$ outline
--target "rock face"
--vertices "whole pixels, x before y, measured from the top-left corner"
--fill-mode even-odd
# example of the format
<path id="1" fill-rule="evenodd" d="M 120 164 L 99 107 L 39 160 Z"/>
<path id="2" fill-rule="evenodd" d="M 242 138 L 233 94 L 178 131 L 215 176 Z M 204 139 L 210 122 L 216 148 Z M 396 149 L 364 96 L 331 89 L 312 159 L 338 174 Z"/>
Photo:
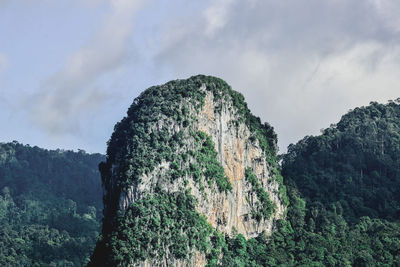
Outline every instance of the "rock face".
<path id="1" fill-rule="evenodd" d="M 199 120 L 196 128 L 210 136 L 214 142 L 218 155 L 218 161 L 222 164 L 225 173 L 232 185 L 232 191 L 227 194 L 213 194 L 208 187 L 207 194 L 208 198 L 203 198 L 197 188 L 193 187 L 192 192 L 200 201 L 198 208 L 199 212 L 207 216 L 207 221 L 218 230 L 224 233 L 231 234 L 233 229 L 247 238 L 254 237 L 265 230 L 269 234 L 272 230 L 273 222 L 277 219 L 282 217 L 285 209 L 279 198 L 279 184 L 271 178 L 271 166 L 267 163 L 266 156 L 262 149 L 257 142 L 252 142 L 249 140 L 252 134 L 249 128 L 243 122 L 237 127 L 233 127 L 233 122 L 239 120 L 238 116 L 234 111 L 232 103 L 225 103 L 220 112 L 215 112 L 215 108 L 218 104 L 214 102 L 214 98 L 212 92 L 206 92 L 205 103 L 199 115 Z M 249 217 L 254 202 L 257 197 L 250 183 L 245 180 L 245 168 L 250 167 L 261 183 L 263 188 L 267 191 L 276 208 L 274 214 L 269 218 L 258 221 Z M 249 197 L 250 201 L 245 197 Z"/>
<path id="2" fill-rule="evenodd" d="M 213 236 L 242 234 L 246 239 L 255 237 L 262 233 L 271 234 L 276 220 L 285 216 L 285 190 L 276 167 L 276 136 L 269 124 L 263 124 L 249 112 L 242 96 L 218 78 L 198 75 L 186 80 L 173 81 L 161 86 L 150 88 L 135 100 L 126 117 L 117 125 L 109 143 L 106 162 L 100 165 L 104 191 L 104 205 L 103 238 L 98 244 L 91 261 L 92 265 L 151 266 L 204 266 L 212 257 L 210 247 L 215 247 Z M 218 261 L 219 255 L 213 260 Z"/>

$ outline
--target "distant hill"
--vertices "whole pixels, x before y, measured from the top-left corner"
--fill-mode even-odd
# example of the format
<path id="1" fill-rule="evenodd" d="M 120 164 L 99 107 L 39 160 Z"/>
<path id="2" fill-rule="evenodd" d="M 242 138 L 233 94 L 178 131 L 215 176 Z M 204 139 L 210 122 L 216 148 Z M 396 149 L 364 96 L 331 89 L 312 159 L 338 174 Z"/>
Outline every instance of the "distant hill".
<path id="1" fill-rule="evenodd" d="M 350 222 L 357 222 L 360 217 L 367 216 L 374 218 L 381 218 L 393 221 L 399 221 L 400 217 L 400 105 L 394 101 L 386 105 L 373 102 L 368 106 L 355 109 L 343 116 L 340 122 L 323 131 L 321 136 L 308 136 L 294 145 L 289 146 L 288 151 L 284 158 L 283 170 L 284 176 L 294 180 L 299 190 L 307 201 L 318 202 L 326 206 L 339 205 L 346 220 Z"/>
<path id="2" fill-rule="evenodd" d="M 11 143 L 0 143 L 0 266 L 81 266 L 86 263 L 96 241 L 99 233 L 102 214 L 102 197 L 101 181 L 97 166 L 105 157 L 100 154 L 87 154 L 82 150 L 78 152 L 59 150 L 47 150 L 13 142 Z"/>
<path id="3" fill-rule="evenodd" d="M 387 104 L 379 104 L 372 101 L 369 106 L 354 109 L 343 116 L 338 123 L 325 130 L 318 136 L 307 136 L 296 144 L 289 146 L 287 154 L 283 155 L 282 171 L 288 190 L 291 204 L 288 210 L 288 219 L 278 231 L 272 235 L 270 245 L 275 248 L 268 252 L 276 259 L 275 264 L 293 265 L 322 266 L 400 266 L 400 108 L 399 101 L 391 101 Z"/>

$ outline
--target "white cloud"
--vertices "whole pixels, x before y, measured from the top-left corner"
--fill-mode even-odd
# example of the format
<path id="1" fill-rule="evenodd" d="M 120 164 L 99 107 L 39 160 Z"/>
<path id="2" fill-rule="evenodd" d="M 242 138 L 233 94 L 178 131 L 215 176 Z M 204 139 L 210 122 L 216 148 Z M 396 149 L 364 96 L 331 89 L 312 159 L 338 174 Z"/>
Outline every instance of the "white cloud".
<path id="1" fill-rule="evenodd" d="M 383 22 L 386 26 L 395 31 L 398 32 L 400 31 L 400 18 L 398 15 L 400 12 L 400 3 L 399 1 L 387 0 L 371 0 L 373 4 L 381 16 L 383 20 Z"/>
<path id="2" fill-rule="evenodd" d="M 207 8 L 204 13 L 204 16 L 206 20 L 206 34 L 211 35 L 212 35 L 217 31 L 225 26 L 228 21 L 229 17 L 228 15 L 229 9 L 232 4 L 235 0 L 217 0 L 212 2 L 212 5 Z"/>
<path id="3" fill-rule="evenodd" d="M 78 50 L 69 57 L 61 70 L 50 77 L 45 83 L 42 89 L 33 102 L 31 112 L 33 121 L 45 129 L 53 133 L 74 132 L 79 125 L 79 118 L 92 111 L 106 99 L 108 95 L 94 85 L 97 80 L 106 74 L 116 69 L 122 65 L 127 55 L 129 41 L 133 24 L 133 16 L 142 1 L 122 0 L 109 0 L 111 12 L 105 19 L 104 23 L 100 29 L 87 45 Z"/>

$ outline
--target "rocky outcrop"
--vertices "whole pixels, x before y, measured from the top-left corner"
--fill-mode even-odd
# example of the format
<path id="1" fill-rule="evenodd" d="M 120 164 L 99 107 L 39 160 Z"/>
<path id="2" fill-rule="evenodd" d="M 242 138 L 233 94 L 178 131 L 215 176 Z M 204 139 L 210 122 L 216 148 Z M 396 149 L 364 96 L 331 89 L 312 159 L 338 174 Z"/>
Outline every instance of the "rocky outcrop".
<path id="1" fill-rule="evenodd" d="M 157 194 L 158 187 L 170 194 L 181 192 L 189 192 L 198 201 L 195 210 L 205 218 L 215 231 L 229 235 L 241 234 L 246 238 L 252 238 L 263 232 L 269 235 L 273 230 L 275 221 L 283 217 L 285 209 L 279 187 L 281 186 L 275 178 L 275 171 L 269 159 L 275 152 L 276 143 L 270 144 L 267 151 L 265 143 L 268 138 L 259 134 L 262 129 L 260 121 L 250 114 L 244 102 L 236 101 L 239 95 L 218 79 L 204 76 L 198 76 L 188 79 L 189 84 L 186 89 L 194 94 L 185 97 L 185 88 L 180 91 L 170 84 L 164 86 L 177 96 L 169 107 L 178 113 L 166 114 L 162 112 L 164 105 L 153 109 L 160 110 L 160 114 L 152 114 L 143 137 L 148 139 L 157 132 L 166 133 L 165 142 L 173 149 L 173 154 L 160 154 L 168 156 L 157 156 L 158 150 L 148 150 L 150 160 L 154 159 L 155 163 L 135 177 L 135 158 L 130 159 L 134 150 L 142 149 L 132 146 L 131 138 L 137 138 L 136 134 L 130 137 L 128 129 L 123 131 L 117 127 L 109 146 L 123 133 L 123 147 L 117 148 L 114 154 L 109 151 L 108 159 L 102 171 L 105 194 L 105 223 L 109 222 L 107 227 L 103 226 L 103 236 L 111 235 L 117 223 L 114 218 L 118 212 L 122 219 L 130 207 L 145 197 Z M 205 253 L 191 246 L 189 256 L 184 259 L 176 259 L 168 253 L 164 256 L 144 260 L 129 259 L 130 264 L 141 266 L 167 265 L 180 266 L 203 266 L 207 263 Z M 271 215 L 255 215 L 264 200 L 260 198 L 260 191 L 265 193 L 270 201 Z M 201 154 L 204 144 L 212 144 L 212 149 L 217 153 Z M 257 179 L 252 182 L 246 177 L 246 170 L 251 170 Z M 130 121 L 128 116 L 121 124 L 129 124 L 133 127 L 141 122 Z M 197 133 L 207 139 L 200 142 Z M 151 138 L 148 147 L 152 147 L 155 141 Z M 217 172 L 222 165 L 223 177 Z M 214 176 L 218 176 L 222 182 L 214 181 Z M 215 162 L 207 163 L 212 157 L 216 157 Z M 223 188 L 224 178 L 229 185 Z M 127 181 L 121 186 L 120 179 Z M 197 81 L 194 85 L 190 83 L 192 80 Z M 255 185 L 260 187 L 255 191 Z M 207 143 L 208 138 L 213 141 Z M 197 96 L 195 102 L 193 95 Z M 124 176 L 132 177 L 130 180 Z M 114 201 L 114 206 L 109 203 Z M 184 233 L 187 237 L 190 233 Z M 250 124 L 255 122 L 256 126 Z"/>

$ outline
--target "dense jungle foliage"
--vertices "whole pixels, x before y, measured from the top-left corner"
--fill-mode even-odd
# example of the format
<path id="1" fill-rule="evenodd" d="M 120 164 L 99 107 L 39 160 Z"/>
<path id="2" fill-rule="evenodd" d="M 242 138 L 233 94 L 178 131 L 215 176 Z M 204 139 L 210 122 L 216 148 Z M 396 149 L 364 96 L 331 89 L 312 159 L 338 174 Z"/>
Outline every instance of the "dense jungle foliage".
<path id="1" fill-rule="evenodd" d="M 211 244 L 208 237 L 214 230 L 208 223 L 205 216 L 199 214 L 196 210 L 196 199 L 191 195 L 189 191 L 184 192 L 168 193 L 160 188 L 156 188 L 154 194 L 147 196 L 132 204 L 130 208 L 123 217 L 119 217 L 120 222 L 111 237 L 111 247 L 115 250 L 107 260 L 111 265 L 120 264 L 124 265 L 128 262 L 134 262 L 143 261 L 147 259 L 159 259 L 161 263 L 164 257 L 180 259 L 186 259 L 193 249 L 206 253 Z"/>
<path id="2" fill-rule="evenodd" d="M 87 262 L 99 235 L 102 212 L 102 193 L 98 164 L 105 157 L 99 154 L 89 155 L 82 150 L 78 152 L 58 150 L 51 151 L 14 142 L 0 144 L 0 266 L 82 266 Z"/>
<path id="3" fill-rule="evenodd" d="M 398 220 L 400 215 L 400 107 L 395 101 L 385 105 L 372 102 L 369 107 L 357 108 L 343 116 L 339 123 L 323 131 L 322 135 L 314 137 L 309 135 L 295 145 L 289 146 L 288 151 L 284 158 L 283 165 L 283 173 L 285 177 L 293 179 L 299 190 L 308 202 L 319 202 L 325 206 L 337 205 L 342 211 L 343 217 L 350 222 L 357 222 L 360 217 L 367 216 L 374 218 L 383 218 L 392 221 Z"/>

